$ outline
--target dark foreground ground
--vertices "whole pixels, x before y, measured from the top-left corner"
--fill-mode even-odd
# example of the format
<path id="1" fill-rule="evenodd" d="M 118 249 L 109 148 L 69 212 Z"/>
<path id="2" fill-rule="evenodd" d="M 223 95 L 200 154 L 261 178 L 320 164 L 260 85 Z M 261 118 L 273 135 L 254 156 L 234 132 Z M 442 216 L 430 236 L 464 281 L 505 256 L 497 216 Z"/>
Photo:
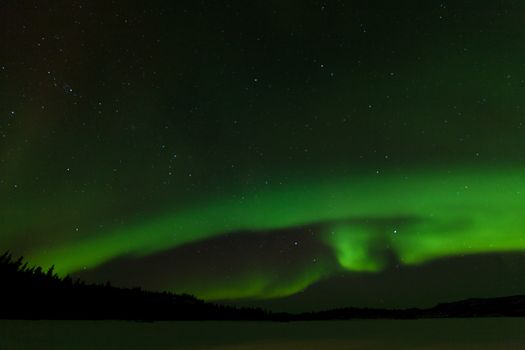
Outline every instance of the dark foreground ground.
<path id="1" fill-rule="evenodd" d="M 480 319 L 379 320 L 322 321 L 281 323 L 265 322 L 238 322 L 216 321 L 138 323 L 134 322 L 118 321 L 0 321 L 0 350 L 36 349 L 40 350 L 71 349 L 107 350 L 120 349 L 132 350 L 183 349 L 245 350 L 295 349 L 300 350 L 317 349 L 359 350 L 382 349 L 396 350 L 401 349 L 525 349 L 525 318 L 484 318 Z"/>

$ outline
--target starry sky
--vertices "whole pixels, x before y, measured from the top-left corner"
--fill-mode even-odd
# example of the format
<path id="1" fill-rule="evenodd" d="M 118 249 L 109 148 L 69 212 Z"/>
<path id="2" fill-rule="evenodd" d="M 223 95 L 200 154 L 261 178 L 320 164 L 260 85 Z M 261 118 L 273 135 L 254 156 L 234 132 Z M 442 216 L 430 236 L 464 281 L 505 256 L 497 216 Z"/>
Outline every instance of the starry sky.
<path id="1" fill-rule="evenodd" d="M 94 282 L 112 281 L 114 285 L 190 293 L 207 300 L 289 311 L 302 311 L 350 305 L 384 307 L 427 306 L 437 302 L 472 297 L 489 297 L 525 293 L 525 128 L 525 7 L 518 1 L 282 1 L 52 1 L 0 1 L 0 249 L 24 255 L 30 262 Z"/>

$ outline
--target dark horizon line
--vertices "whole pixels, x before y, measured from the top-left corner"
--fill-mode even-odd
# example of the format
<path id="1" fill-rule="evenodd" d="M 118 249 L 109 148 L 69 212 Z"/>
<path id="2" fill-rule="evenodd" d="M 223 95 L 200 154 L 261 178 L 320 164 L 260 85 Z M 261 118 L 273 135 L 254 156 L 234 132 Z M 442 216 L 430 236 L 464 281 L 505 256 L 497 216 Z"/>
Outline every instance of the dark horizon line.
<path id="1" fill-rule="evenodd" d="M 68 275 L 60 278 L 54 271 L 54 264 L 46 272 L 39 266 L 29 266 L 22 256 L 15 261 L 8 250 L 0 258 L 0 281 L 4 282 L 0 288 L 0 319 L 97 320 L 130 320 L 151 321 L 174 320 L 300 321 L 360 319 L 411 319 L 434 318 L 485 317 L 525 317 L 525 294 L 487 298 L 476 297 L 449 302 L 442 302 L 428 308 L 378 308 L 346 306 L 319 311 L 291 312 L 277 312 L 259 307 L 252 307 L 229 305 L 205 301 L 190 294 L 143 290 L 139 287 L 133 288 L 113 287 L 109 281 L 104 284 L 86 283 L 79 279 L 74 280 Z"/>

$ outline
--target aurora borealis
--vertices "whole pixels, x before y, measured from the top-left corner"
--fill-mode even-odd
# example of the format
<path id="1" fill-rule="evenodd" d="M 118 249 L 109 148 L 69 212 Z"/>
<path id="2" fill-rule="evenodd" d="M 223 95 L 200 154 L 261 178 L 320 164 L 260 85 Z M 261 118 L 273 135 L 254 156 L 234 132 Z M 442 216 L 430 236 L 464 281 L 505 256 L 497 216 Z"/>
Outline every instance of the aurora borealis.
<path id="1" fill-rule="evenodd" d="M 346 305 L 399 306 L 425 305 L 448 299 L 525 293 L 525 280 L 519 277 L 525 266 L 525 49 L 524 8 L 513 0 L 494 2 L 441 1 L 417 2 L 302 1 L 230 2 L 193 1 L 113 2 L 59 1 L 48 4 L 32 1 L 5 1 L 0 4 L 2 43 L 0 57 L 0 249 L 23 255 L 32 263 L 97 282 L 191 293 L 205 299 L 282 309 L 305 310 Z"/>

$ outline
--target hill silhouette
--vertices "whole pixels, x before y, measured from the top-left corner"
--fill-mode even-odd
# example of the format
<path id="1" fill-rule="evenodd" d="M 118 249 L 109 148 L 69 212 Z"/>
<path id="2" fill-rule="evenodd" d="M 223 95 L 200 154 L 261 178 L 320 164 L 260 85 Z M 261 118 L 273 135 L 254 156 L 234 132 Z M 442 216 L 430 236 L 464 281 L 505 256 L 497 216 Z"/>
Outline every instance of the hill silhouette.
<path id="1" fill-rule="evenodd" d="M 187 294 L 174 294 L 166 292 L 152 292 L 143 290 L 139 288 L 115 288 L 108 282 L 104 284 L 87 284 L 79 279 L 73 280 L 69 275 L 62 278 L 55 274 L 53 267 L 46 271 L 39 267 L 29 267 L 21 257 L 15 261 L 7 251 L 0 258 L 0 319 L 75 319 L 92 320 L 96 319 L 135 320 L 214 320 L 225 319 L 234 320 L 267 319 L 269 314 L 261 309 L 249 308 L 239 308 L 231 306 L 218 305 L 205 302 Z"/>
<path id="2" fill-rule="evenodd" d="M 53 267 L 45 271 L 40 267 L 30 267 L 21 257 L 16 260 L 7 252 L 0 256 L 0 319 L 33 319 L 132 320 L 145 321 L 178 320 L 264 320 L 281 321 L 366 319 L 379 319 L 383 318 L 400 319 L 468 317 L 525 317 L 525 295 L 483 299 L 470 299 L 448 303 L 442 303 L 427 309 L 414 308 L 408 309 L 382 309 L 346 307 L 317 312 L 310 312 L 295 314 L 270 312 L 262 309 L 221 305 L 206 302 L 188 294 L 178 294 L 146 291 L 139 288 L 122 288 L 114 287 L 108 282 L 104 284 L 87 284 L 79 279 L 73 280 L 70 276 L 60 277 L 54 273 Z"/>

